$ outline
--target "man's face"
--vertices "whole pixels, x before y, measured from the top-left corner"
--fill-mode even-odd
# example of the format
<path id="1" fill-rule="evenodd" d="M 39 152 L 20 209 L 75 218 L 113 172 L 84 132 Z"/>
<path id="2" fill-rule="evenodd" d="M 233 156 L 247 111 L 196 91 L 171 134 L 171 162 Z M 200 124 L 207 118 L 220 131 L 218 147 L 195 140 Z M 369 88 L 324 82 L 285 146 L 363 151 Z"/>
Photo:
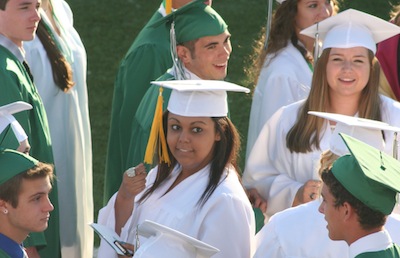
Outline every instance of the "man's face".
<path id="1" fill-rule="evenodd" d="M 230 34 L 227 30 L 225 32 L 216 36 L 209 36 L 203 37 L 199 39 L 195 42 L 194 49 L 194 53 L 185 55 L 185 58 L 181 58 L 182 62 L 188 70 L 195 74 L 200 78 L 204 80 L 223 80 L 227 74 L 227 70 L 228 62 L 232 49 L 230 39 Z"/>
<path id="2" fill-rule="evenodd" d="M 22 45 L 22 41 L 29 41 L 34 38 L 37 27 L 40 20 L 39 12 L 38 11 L 42 0 L 9 0 L 6 6 L 5 10 L 0 10 L 0 33 L 8 38 L 18 46 L 21 47 Z"/>
<path id="3" fill-rule="evenodd" d="M 329 188 L 323 183 L 321 194 L 323 200 L 319 208 L 319 212 L 323 214 L 325 219 L 327 222 L 327 228 L 329 232 L 329 238 L 333 240 L 342 240 L 344 239 L 341 234 L 343 226 L 341 220 L 343 212 L 342 213 L 343 206 L 335 207 L 335 199 L 329 190 Z"/>
<path id="4" fill-rule="evenodd" d="M 49 199 L 49 194 L 52 188 L 48 177 L 29 180 L 23 179 L 21 186 L 21 191 L 19 195 L 17 208 L 13 208 L 10 204 L 7 207 L 8 213 L 6 217 L 10 226 L 13 230 L 14 238 L 17 239 L 31 232 L 39 232 L 43 231 L 47 228 L 50 215 L 50 213 L 54 208 Z"/>

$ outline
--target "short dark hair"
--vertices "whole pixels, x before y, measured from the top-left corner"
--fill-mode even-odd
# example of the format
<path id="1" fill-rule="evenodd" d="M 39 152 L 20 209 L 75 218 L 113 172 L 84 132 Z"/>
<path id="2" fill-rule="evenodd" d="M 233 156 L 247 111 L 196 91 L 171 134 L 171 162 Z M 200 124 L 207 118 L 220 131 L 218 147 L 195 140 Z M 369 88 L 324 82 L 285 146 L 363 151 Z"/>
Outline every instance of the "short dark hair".
<path id="1" fill-rule="evenodd" d="M 35 179 L 49 177 L 50 181 L 52 182 L 54 178 L 53 170 L 53 166 L 45 163 L 39 162 L 36 166 L 21 173 L 13 177 L 1 185 L 0 190 L 0 199 L 10 203 L 12 207 L 16 208 L 18 205 L 18 198 L 20 191 L 23 179 L 28 180 L 33 180 Z"/>
<path id="2" fill-rule="evenodd" d="M 189 49 L 191 56 L 192 59 L 196 58 L 195 53 L 195 45 L 198 40 L 199 39 L 195 39 L 193 40 L 181 43 L 178 43 L 178 45 L 186 47 L 188 49 Z"/>
<path id="3" fill-rule="evenodd" d="M 1 10 L 5 10 L 6 6 L 6 4 L 7 4 L 9 0 L 0 0 L 0 8 Z"/>
<path id="4" fill-rule="evenodd" d="M 342 205 L 346 202 L 350 204 L 355 210 L 358 216 L 358 221 L 364 230 L 368 230 L 383 226 L 385 224 L 387 216 L 381 212 L 372 209 L 367 206 L 355 197 L 346 189 L 343 186 L 336 178 L 332 173 L 331 169 L 327 169 L 323 171 L 321 176 L 324 183 L 328 188 L 330 193 L 332 194 L 335 199 L 335 206 L 336 208 Z"/>

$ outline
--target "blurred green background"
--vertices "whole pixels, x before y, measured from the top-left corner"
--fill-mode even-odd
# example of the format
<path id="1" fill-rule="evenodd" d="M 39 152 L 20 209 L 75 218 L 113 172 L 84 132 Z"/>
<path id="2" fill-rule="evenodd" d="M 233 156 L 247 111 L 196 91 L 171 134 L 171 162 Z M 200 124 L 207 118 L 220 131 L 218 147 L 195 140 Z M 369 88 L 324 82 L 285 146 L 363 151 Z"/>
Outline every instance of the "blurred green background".
<path id="1" fill-rule="evenodd" d="M 67 0 L 74 14 L 74 24 L 82 39 L 88 53 L 88 87 L 93 143 L 95 218 L 102 205 L 102 199 L 105 159 L 108 135 L 114 80 L 121 60 L 138 33 L 158 7 L 162 0 Z M 228 24 L 232 37 L 233 50 L 229 64 L 227 81 L 233 82 L 250 88 L 254 87 L 254 78 L 245 71 L 251 70 L 251 59 L 253 47 L 261 36 L 261 32 L 266 23 L 267 7 L 267 0 L 213 0 L 213 8 L 218 11 Z M 242 153 L 244 158 L 249 113 L 251 102 L 251 94 L 231 94 L 230 101 L 231 119 L 238 128 L 242 137 Z M 399 4 L 400 0 L 341 0 L 340 9 L 354 8 L 380 17 L 388 20 L 392 4 Z M 245 165 L 242 158 L 241 166 Z"/>

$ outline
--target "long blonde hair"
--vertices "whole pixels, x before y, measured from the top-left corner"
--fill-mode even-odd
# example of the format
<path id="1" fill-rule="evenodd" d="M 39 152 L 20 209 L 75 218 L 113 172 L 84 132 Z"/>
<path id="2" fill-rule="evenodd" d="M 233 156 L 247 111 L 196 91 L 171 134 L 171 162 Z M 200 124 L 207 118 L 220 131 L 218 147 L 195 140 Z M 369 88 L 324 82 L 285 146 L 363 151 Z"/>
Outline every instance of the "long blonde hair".
<path id="1" fill-rule="evenodd" d="M 329 87 L 326 76 L 326 70 L 330 52 L 330 48 L 324 50 L 316 65 L 313 75 L 311 89 L 308 97 L 299 112 L 297 120 L 286 136 L 286 140 L 287 148 L 292 152 L 306 153 L 312 151 L 312 147 L 320 148 L 320 140 L 325 119 L 314 116 L 309 116 L 307 111 L 316 111 L 327 112 L 329 105 Z M 372 51 L 369 50 L 370 74 L 366 87 L 363 89 L 359 104 L 358 113 L 359 117 L 381 121 L 381 112 L 380 107 L 381 101 L 379 95 L 379 79 L 380 67 Z"/>

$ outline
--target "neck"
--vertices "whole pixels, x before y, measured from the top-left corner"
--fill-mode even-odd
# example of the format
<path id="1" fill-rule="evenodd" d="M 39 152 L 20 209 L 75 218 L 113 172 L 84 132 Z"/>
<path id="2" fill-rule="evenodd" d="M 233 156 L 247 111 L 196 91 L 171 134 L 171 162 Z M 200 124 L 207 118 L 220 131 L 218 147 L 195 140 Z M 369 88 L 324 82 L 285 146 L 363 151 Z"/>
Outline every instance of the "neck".
<path id="1" fill-rule="evenodd" d="M 359 103 L 359 98 L 355 99 L 351 96 L 347 97 L 339 97 L 341 98 L 336 97 L 336 98 L 331 96 L 330 101 L 329 107 L 328 108 L 328 112 L 341 114 L 350 116 L 354 116 L 358 111 Z"/>
<path id="2" fill-rule="evenodd" d="M 353 243 L 362 238 L 371 234 L 376 233 L 380 231 L 383 231 L 383 226 L 379 227 L 378 227 L 368 230 L 361 229 L 361 228 L 353 234 L 354 235 L 349 236 L 349 238 L 345 240 L 349 246 Z"/>
<path id="3" fill-rule="evenodd" d="M 297 34 L 298 39 L 304 46 L 309 53 L 313 53 L 314 45 L 314 39 L 304 35 L 300 34 L 299 31 L 295 34 Z"/>
<path id="4" fill-rule="evenodd" d="M 29 233 L 30 232 L 22 232 L 22 231 L 15 228 L 14 228 L 9 224 L 7 219 L 3 220 L 4 219 L 0 219 L 0 233 L 6 236 L 14 241 L 19 244 L 20 244 L 25 240 Z"/>

